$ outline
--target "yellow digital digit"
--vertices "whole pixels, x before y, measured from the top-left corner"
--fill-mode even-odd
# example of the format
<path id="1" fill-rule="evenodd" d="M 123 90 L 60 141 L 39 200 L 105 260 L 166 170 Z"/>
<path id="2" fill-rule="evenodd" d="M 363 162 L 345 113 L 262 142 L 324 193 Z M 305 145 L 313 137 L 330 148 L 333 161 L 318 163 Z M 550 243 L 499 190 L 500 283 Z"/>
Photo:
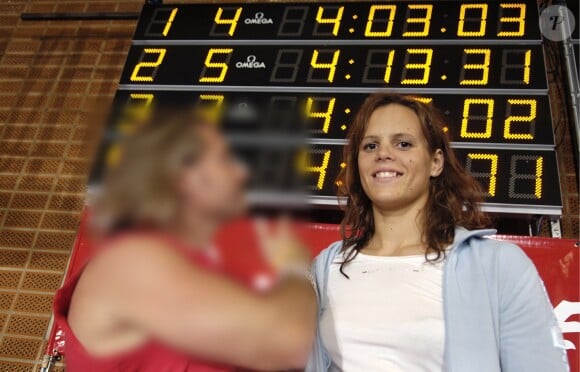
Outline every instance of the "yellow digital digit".
<path id="1" fill-rule="evenodd" d="M 146 94 L 138 93 L 133 93 L 129 95 L 132 100 L 140 100 L 144 101 L 142 105 L 140 105 L 140 110 L 147 109 L 151 106 L 154 98 L 154 94 L 144 93 Z"/>
<path id="2" fill-rule="evenodd" d="M 167 36 L 169 31 L 171 27 L 178 10 L 178 8 L 173 8 L 168 19 L 166 24 L 162 32 L 163 36 Z"/>
<path id="3" fill-rule="evenodd" d="M 498 167 L 498 155 L 492 154 L 472 153 L 468 153 L 468 162 L 466 167 L 471 174 L 475 178 L 489 178 L 489 183 L 487 191 L 487 196 L 495 196 L 496 192 L 497 173 Z M 477 172 L 471 171 L 471 164 L 472 160 L 490 160 L 490 169 L 489 173 Z"/>
<path id="4" fill-rule="evenodd" d="M 417 101 L 427 104 L 431 103 L 433 99 L 430 97 L 424 97 L 416 96 L 412 96 L 411 98 Z"/>
<path id="5" fill-rule="evenodd" d="M 433 49 L 423 48 L 410 48 L 406 50 L 409 57 L 410 55 L 423 54 L 425 57 L 425 63 L 409 63 L 405 64 L 405 74 L 407 70 L 411 70 L 416 69 L 423 70 L 423 74 L 421 78 L 412 79 L 406 78 L 400 82 L 404 85 L 411 84 L 427 84 L 429 80 L 432 58 L 433 53 Z"/>
<path id="6" fill-rule="evenodd" d="M 370 8 L 365 30 L 364 37 L 390 37 L 392 32 L 393 25 L 396 11 L 396 5 L 372 5 Z M 373 27 L 376 20 L 382 21 L 386 21 L 386 27 L 384 31 L 373 31 Z M 376 11 L 388 11 L 388 18 L 384 19 L 375 19 Z"/>
<path id="7" fill-rule="evenodd" d="M 161 64 L 165 56 L 166 52 L 166 48 L 145 48 L 142 55 L 141 60 L 148 54 L 157 54 L 157 58 L 155 61 L 145 62 L 141 62 L 136 65 L 130 77 L 130 81 L 137 82 L 153 82 L 156 73 L 158 68 Z M 142 68 L 152 68 L 153 70 L 150 76 L 143 76 L 139 74 Z"/>
<path id="8" fill-rule="evenodd" d="M 214 21 L 216 24 L 225 25 L 230 25 L 228 32 L 228 36 L 233 36 L 234 33 L 239 19 L 242 11 L 241 7 L 237 9 L 235 13 L 233 18 L 222 18 L 223 12 L 223 8 L 219 7 L 215 16 Z"/>
<path id="9" fill-rule="evenodd" d="M 476 55 L 478 54 L 483 56 L 483 63 L 463 63 L 463 70 L 461 74 L 464 77 L 466 70 L 481 70 L 481 79 L 463 79 L 460 81 L 460 85 L 487 85 L 489 80 L 489 69 L 491 57 L 491 49 L 464 49 L 464 61 L 468 55 Z"/>
<path id="10" fill-rule="evenodd" d="M 380 49 L 375 49 L 368 52 L 363 73 L 362 83 L 380 83 L 383 81 L 388 84 L 390 81 L 392 69 L 395 53 L 395 49 L 386 50 Z M 374 74 L 375 71 L 380 71 L 382 68 L 384 72 L 382 79 L 377 76 L 375 79 Z"/>
<path id="11" fill-rule="evenodd" d="M 542 194 L 543 161 L 543 156 L 531 155 L 512 155 L 510 163 L 510 174 L 508 196 L 515 199 L 542 199 Z M 526 165 L 525 169 L 527 170 L 533 160 L 535 162 L 534 173 L 521 173 L 518 169 L 518 163 L 522 162 Z M 533 180 L 533 192 L 521 192 L 520 190 L 528 191 L 529 189 L 522 185 L 522 183 L 526 183 Z"/>
<path id="12" fill-rule="evenodd" d="M 523 36 L 525 31 L 525 24 L 526 4 L 520 3 L 501 3 L 500 6 L 503 9 L 519 9 L 519 15 L 516 17 L 499 17 L 500 24 L 505 23 L 518 23 L 518 31 L 502 31 L 498 32 L 497 36 L 506 37 Z"/>
<path id="13" fill-rule="evenodd" d="M 535 176 L 535 182 L 534 193 L 536 197 L 536 198 L 540 199 L 542 196 L 542 186 L 543 164 L 543 157 L 539 156 L 536 161 Z"/>
<path id="14" fill-rule="evenodd" d="M 468 98 L 464 100 L 463 115 L 460 133 L 461 138 L 476 138 L 480 139 L 485 138 L 490 138 L 492 133 L 493 116 L 494 106 L 494 100 L 492 99 Z M 469 131 L 469 123 L 470 119 L 474 119 L 485 120 L 485 130 L 481 132 Z M 487 112 L 486 116 L 480 116 L 470 115 L 471 105 L 483 105 L 487 106 Z"/>
<path id="15" fill-rule="evenodd" d="M 131 93 L 130 97 L 132 101 L 141 101 L 141 104 L 135 105 L 132 104 L 127 107 L 126 110 L 128 112 L 138 119 L 142 119 L 146 117 L 149 111 L 149 109 L 154 99 L 154 95 L 149 93 Z"/>
<path id="16" fill-rule="evenodd" d="M 389 51 L 387 58 L 387 62 L 385 70 L 384 79 L 385 82 L 389 84 L 390 80 L 395 53 L 395 49 L 393 49 Z"/>
<path id="17" fill-rule="evenodd" d="M 136 125 L 143 123 L 147 118 L 149 113 L 149 109 L 154 99 L 154 95 L 149 93 L 132 93 L 130 96 L 130 101 L 124 106 L 122 118 L 117 127 L 117 131 L 122 134 L 131 134 L 135 132 L 137 128 Z"/>
<path id="18" fill-rule="evenodd" d="M 424 17 L 419 17 L 407 18 L 406 22 L 407 24 L 414 23 L 423 23 L 423 31 L 406 31 L 401 35 L 404 37 L 413 37 L 428 36 L 432 14 L 433 5 L 429 4 L 411 4 L 407 6 L 411 10 L 424 10 L 425 12 Z"/>
<path id="19" fill-rule="evenodd" d="M 204 63 L 204 68 L 201 75 L 199 79 L 200 82 L 219 83 L 224 81 L 228 68 L 229 59 L 233 50 L 232 48 L 211 48 L 209 50 Z M 213 62 L 212 60 L 214 55 L 224 54 L 228 56 L 226 62 Z M 219 76 L 205 76 L 208 69 L 219 69 Z"/>
<path id="20" fill-rule="evenodd" d="M 525 52 L 524 59 L 524 74 L 523 79 L 524 83 L 529 84 L 530 79 L 530 75 L 531 55 L 531 49 L 530 49 Z"/>
<path id="21" fill-rule="evenodd" d="M 332 61 L 329 63 L 322 63 L 318 62 L 319 51 L 315 49 L 312 56 L 311 61 L 311 67 L 317 69 L 328 69 L 329 73 L 327 79 L 329 82 L 333 82 L 334 77 L 336 70 L 336 66 L 338 62 L 340 51 L 339 49 L 335 50 L 333 53 Z"/>
<path id="22" fill-rule="evenodd" d="M 153 12 L 151 16 L 150 21 L 146 27 L 144 31 L 143 35 L 147 37 L 151 36 L 154 37 L 158 37 L 161 35 L 167 37 L 172 25 L 178 11 L 178 8 L 156 7 Z M 162 30 L 159 32 L 157 27 L 162 27 Z M 170 13 L 167 15 L 168 11 Z"/>
<path id="23" fill-rule="evenodd" d="M 334 109 L 336 98 L 332 98 L 328 101 L 328 105 L 325 111 L 319 111 L 313 112 L 312 107 L 314 103 L 314 99 L 312 97 L 308 97 L 305 110 L 308 118 L 324 118 L 322 129 L 322 133 L 328 133 L 329 128 L 332 116 Z"/>
<path id="24" fill-rule="evenodd" d="M 500 73 L 501 78 L 500 81 L 501 84 L 530 84 L 532 49 L 505 49 L 502 53 L 502 61 Z M 509 56 L 519 56 L 523 55 L 523 63 L 513 63 L 514 57 Z M 522 73 L 521 77 L 515 72 L 519 69 L 521 69 Z"/>
<path id="25" fill-rule="evenodd" d="M 209 107 L 203 107 L 201 113 L 207 115 L 210 120 L 214 121 L 218 120 L 221 116 L 221 110 L 223 103 L 224 99 L 223 95 L 204 94 L 200 94 L 199 98 L 201 102 L 202 101 L 209 101 L 214 103 Z"/>
<path id="26" fill-rule="evenodd" d="M 504 123 L 504 138 L 509 139 L 520 139 L 533 140 L 534 136 L 531 132 L 533 132 L 533 128 L 536 116 L 537 106 L 537 101 L 534 99 L 508 99 L 508 104 L 513 105 L 527 105 L 529 108 L 529 115 L 522 115 L 518 116 L 514 115 L 509 115 L 506 119 Z M 512 122 L 526 122 L 530 123 L 530 133 L 512 133 L 511 128 Z"/>
<path id="27" fill-rule="evenodd" d="M 149 109 L 154 99 L 154 95 L 149 93 L 132 93 L 129 100 L 122 110 L 122 114 L 116 127 L 116 132 L 122 135 L 128 135 L 133 134 L 136 130 L 138 125 L 142 123 L 146 120 L 149 113 Z M 114 142 L 107 150 L 105 156 L 105 162 L 108 167 L 117 165 L 121 157 L 122 150 L 119 142 Z"/>
<path id="28" fill-rule="evenodd" d="M 332 34 L 337 37 L 340 24 L 342 19 L 344 8 L 344 6 L 339 7 L 337 11 L 337 14 L 335 18 L 323 18 L 324 12 L 324 7 L 320 6 L 319 6 L 316 18 L 316 21 L 321 24 L 334 24 Z"/>
<path id="29" fill-rule="evenodd" d="M 300 172 L 305 173 L 317 173 L 318 177 L 316 181 L 316 190 L 322 190 L 324 185 L 327 169 L 329 162 L 331 154 L 331 150 L 315 150 L 311 151 L 302 151 L 299 155 L 298 163 Z M 319 154 L 323 155 L 322 161 L 320 165 L 312 165 L 310 161 L 310 153 Z"/>
<path id="30" fill-rule="evenodd" d="M 459 21 L 457 31 L 457 36 L 475 37 L 476 36 L 485 36 L 486 23 L 487 19 L 488 5 L 484 3 L 476 3 L 474 4 L 462 4 L 460 8 Z M 475 31 L 465 31 L 465 20 L 472 20 L 475 18 L 466 18 L 466 14 L 468 10 L 475 10 L 480 10 L 479 25 L 479 30 Z"/>

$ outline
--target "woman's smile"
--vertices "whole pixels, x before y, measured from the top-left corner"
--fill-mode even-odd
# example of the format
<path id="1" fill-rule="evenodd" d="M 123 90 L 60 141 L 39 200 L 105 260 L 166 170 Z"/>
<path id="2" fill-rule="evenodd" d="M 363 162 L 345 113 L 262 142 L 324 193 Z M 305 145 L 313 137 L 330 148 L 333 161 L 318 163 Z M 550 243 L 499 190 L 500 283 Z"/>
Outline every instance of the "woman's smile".
<path id="1" fill-rule="evenodd" d="M 382 168 L 373 172 L 372 176 L 375 181 L 381 183 L 389 183 L 395 181 L 400 178 L 403 174 L 404 173 L 391 169 L 386 169 Z"/>

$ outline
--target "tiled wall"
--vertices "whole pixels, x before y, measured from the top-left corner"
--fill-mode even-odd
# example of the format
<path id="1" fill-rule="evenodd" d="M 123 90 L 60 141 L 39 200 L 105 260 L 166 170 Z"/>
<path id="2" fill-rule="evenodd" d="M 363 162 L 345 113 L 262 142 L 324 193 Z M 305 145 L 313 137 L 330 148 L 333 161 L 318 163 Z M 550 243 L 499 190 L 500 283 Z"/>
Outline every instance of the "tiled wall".
<path id="1" fill-rule="evenodd" d="M 93 152 L 94 139 L 99 139 L 102 121 L 100 114 L 105 113 L 112 99 L 133 32 L 134 21 L 20 21 L 20 12 L 138 11 L 143 0 L 123 1 L 22 1 L 0 0 L 0 371 L 33 371 L 44 352 L 44 339 L 49 323 L 52 297 L 61 282 L 72 245 L 83 201 L 89 163 Z M 578 188 L 572 156 L 568 122 L 564 121 L 559 128 L 558 138 L 562 141 L 558 151 L 565 207 L 563 230 L 565 237 L 578 237 Z"/>
<path id="2" fill-rule="evenodd" d="M 93 141 L 100 133 L 98 112 L 106 112 L 115 90 L 134 29 L 134 21 L 52 22 L 19 20 L 22 12 L 139 11 L 142 1 L 78 1 L 74 2 L 52 1 L 13 1 L 1 0 L 0 5 L 0 371 L 33 371 L 44 352 L 44 338 L 48 328 L 54 291 L 59 287 L 65 270 L 82 206 Z"/>

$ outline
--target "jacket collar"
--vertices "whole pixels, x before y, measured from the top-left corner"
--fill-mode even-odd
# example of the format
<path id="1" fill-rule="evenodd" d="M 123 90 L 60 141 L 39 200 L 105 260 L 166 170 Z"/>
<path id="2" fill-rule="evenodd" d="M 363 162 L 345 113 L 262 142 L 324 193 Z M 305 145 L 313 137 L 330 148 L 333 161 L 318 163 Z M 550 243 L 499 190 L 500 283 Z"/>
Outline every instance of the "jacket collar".
<path id="1" fill-rule="evenodd" d="M 455 234 L 453 243 L 449 249 L 453 249 L 459 246 L 463 243 L 469 239 L 473 237 L 483 237 L 496 234 L 498 230 L 492 229 L 483 229 L 469 230 L 463 227 L 459 226 L 455 228 Z"/>

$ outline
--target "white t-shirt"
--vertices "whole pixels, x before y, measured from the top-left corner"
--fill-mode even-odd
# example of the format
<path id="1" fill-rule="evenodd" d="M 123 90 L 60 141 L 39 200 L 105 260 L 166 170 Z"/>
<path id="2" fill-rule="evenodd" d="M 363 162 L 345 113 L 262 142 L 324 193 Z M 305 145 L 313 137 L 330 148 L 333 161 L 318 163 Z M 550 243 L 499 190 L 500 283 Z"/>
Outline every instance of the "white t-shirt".
<path id="1" fill-rule="evenodd" d="M 426 262 L 424 255 L 392 257 L 372 256 L 359 253 L 355 259 L 346 265 L 344 270 L 350 279 L 343 276 L 339 270 L 342 256 L 337 257 L 330 268 L 327 287 L 328 305 L 321 319 L 320 330 L 324 344 L 332 359 L 331 371 L 358 372 L 386 371 L 391 372 L 444 371 L 444 340 L 445 336 L 442 294 L 443 264 L 441 260 L 435 263 Z"/>

